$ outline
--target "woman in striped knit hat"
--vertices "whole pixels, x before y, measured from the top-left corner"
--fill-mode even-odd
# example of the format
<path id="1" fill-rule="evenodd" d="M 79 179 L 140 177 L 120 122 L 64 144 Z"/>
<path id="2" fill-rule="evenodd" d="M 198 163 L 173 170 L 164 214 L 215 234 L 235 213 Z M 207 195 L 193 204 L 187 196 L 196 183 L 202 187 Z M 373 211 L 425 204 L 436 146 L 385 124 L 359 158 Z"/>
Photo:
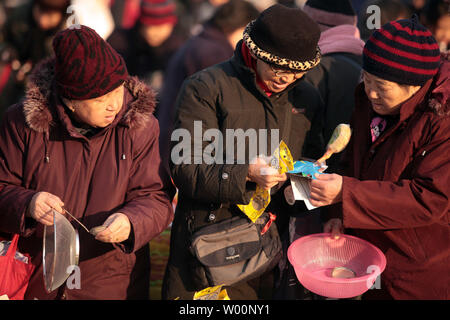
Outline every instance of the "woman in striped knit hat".
<path id="1" fill-rule="evenodd" d="M 339 234 L 344 226 L 347 232 L 367 240 L 380 248 L 387 257 L 387 266 L 381 277 L 381 284 L 378 290 L 369 290 L 362 298 L 427 299 L 450 299 L 449 283 L 450 267 L 450 220 L 449 209 L 450 187 L 450 102 L 450 65 L 449 56 L 440 55 L 438 44 L 429 31 L 417 22 L 417 17 L 388 23 L 374 33 L 365 45 L 363 53 L 363 82 L 356 89 L 356 105 L 351 124 L 353 134 L 344 157 L 343 176 L 336 174 L 324 174 L 311 182 L 311 203 L 317 206 L 332 205 L 328 211 L 330 219 L 324 229 Z"/>

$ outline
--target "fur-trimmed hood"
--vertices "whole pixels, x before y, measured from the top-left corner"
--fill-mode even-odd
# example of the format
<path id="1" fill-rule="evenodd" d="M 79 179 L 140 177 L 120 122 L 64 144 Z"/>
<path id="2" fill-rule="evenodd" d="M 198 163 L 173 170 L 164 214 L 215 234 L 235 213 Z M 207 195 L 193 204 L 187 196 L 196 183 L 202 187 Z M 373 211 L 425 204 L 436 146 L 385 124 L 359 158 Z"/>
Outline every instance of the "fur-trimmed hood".
<path id="1" fill-rule="evenodd" d="M 429 100 L 429 106 L 433 109 L 436 114 L 441 115 L 450 115 L 450 53 L 441 53 L 441 65 L 438 73 L 435 78 L 436 78 L 433 91 Z"/>
<path id="2" fill-rule="evenodd" d="M 55 114 L 51 109 L 53 95 L 55 95 L 53 84 L 53 80 L 55 72 L 54 67 L 54 58 L 48 58 L 37 65 L 29 79 L 27 86 L 23 107 L 26 123 L 34 131 L 48 133 L 50 128 L 55 122 Z M 155 92 L 136 77 L 130 77 L 125 81 L 124 85 L 133 97 L 133 101 L 128 104 L 128 108 L 120 119 L 119 123 L 133 129 L 143 128 L 149 120 L 155 109 L 156 103 Z"/>

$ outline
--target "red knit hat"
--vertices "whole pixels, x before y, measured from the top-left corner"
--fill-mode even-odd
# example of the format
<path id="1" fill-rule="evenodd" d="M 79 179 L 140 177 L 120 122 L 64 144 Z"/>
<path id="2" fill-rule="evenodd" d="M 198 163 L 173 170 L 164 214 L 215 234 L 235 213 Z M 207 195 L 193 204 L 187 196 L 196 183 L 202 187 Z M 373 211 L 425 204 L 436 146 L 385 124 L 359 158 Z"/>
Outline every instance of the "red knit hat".
<path id="1" fill-rule="evenodd" d="M 363 53 L 363 69 L 372 74 L 384 79 L 402 84 L 411 85 L 423 85 L 437 73 L 440 63 L 440 56 L 439 47 L 433 35 L 423 26 L 419 24 L 417 15 L 414 15 L 412 19 L 407 19 L 389 22 L 374 32 L 370 38 L 366 43 Z"/>
<path id="2" fill-rule="evenodd" d="M 176 5 L 172 0 L 141 0 L 141 15 L 139 21 L 144 25 L 159 25 L 168 23 L 177 24 Z"/>
<path id="3" fill-rule="evenodd" d="M 92 29 L 83 25 L 78 28 L 71 28 L 63 30 L 56 34 L 53 43 L 53 48 L 56 56 L 55 69 L 55 83 L 58 93 L 65 98 L 77 100 L 83 100 L 95 98 L 106 94 L 115 89 L 125 81 L 128 76 L 127 68 L 122 57 Z"/>

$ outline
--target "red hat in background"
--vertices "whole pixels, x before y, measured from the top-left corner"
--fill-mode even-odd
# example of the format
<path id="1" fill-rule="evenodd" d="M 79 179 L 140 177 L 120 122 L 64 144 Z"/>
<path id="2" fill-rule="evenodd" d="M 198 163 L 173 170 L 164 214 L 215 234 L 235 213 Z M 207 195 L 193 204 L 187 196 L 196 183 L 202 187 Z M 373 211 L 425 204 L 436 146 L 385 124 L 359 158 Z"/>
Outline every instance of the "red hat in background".
<path id="1" fill-rule="evenodd" d="M 39 6 L 41 10 L 46 11 L 52 11 L 52 10 L 61 12 L 66 13 L 67 9 L 70 5 L 71 1 L 69 0 L 34 0 L 33 3 L 34 4 Z"/>
<path id="2" fill-rule="evenodd" d="M 171 0 L 141 0 L 141 13 L 139 21 L 144 25 L 159 25 L 169 23 L 176 24 L 178 19 L 176 13 L 176 4 Z"/>

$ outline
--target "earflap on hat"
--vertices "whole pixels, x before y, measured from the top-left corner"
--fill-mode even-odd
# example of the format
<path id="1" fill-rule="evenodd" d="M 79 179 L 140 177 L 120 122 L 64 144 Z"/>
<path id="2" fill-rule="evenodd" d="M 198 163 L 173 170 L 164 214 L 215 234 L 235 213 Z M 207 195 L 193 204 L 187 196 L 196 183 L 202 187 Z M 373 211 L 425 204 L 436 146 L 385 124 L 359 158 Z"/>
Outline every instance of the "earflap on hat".
<path id="1" fill-rule="evenodd" d="M 311 69 L 319 63 L 321 58 L 321 54 L 318 44 L 320 36 L 320 30 L 316 23 L 304 13 L 301 9 L 295 8 L 289 8 L 280 4 L 276 4 L 263 11 L 257 19 L 249 23 L 245 29 L 243 36 L 243 40 L 254 56 L 268 63 L 292 70 L 306 71 Z"/>
<path id="2" fill-rule="evenodd" d="M 440 63 L 440 54 L 439 47 L 431 32 L 418 22 L 417 16 L 412 18 L 389 22 L 374 32 L 365 45 L 363 52 L 363 69 L 368 72 L 381 78 L 401 84 L 414 85 L 422 85 L 437 73 Z"/>

